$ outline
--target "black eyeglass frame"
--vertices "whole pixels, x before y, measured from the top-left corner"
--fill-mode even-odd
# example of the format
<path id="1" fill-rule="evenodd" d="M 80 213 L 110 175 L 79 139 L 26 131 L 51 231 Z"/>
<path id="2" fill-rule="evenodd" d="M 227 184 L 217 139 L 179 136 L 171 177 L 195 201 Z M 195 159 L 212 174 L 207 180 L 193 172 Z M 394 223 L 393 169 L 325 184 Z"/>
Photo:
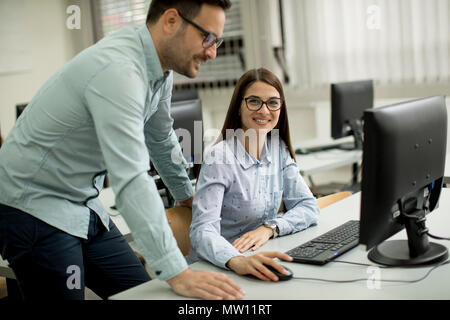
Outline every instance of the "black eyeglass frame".
<path id="1" fill-rule="evenodd" d="M 281 109 L 283 104 L 283 100 L 280 98 L 273 97 L 268 99 L 265 101 L 258 97 L 252 96 L 250 96 L 243 99 L 245 102 L 247 109 L 251 111 L 259 111 L 265 103 L 269 111 L 273 111 L 273 112 L 277 111 Z M 248 100 L 250 99 L 259 99 L 261 102 L 259 108 L 255 109 L 251 109 L 248 105 Z M 276 109 L 271 108 L 267 103 L 271 100 L 275 100 L 273 99 L 281 101 L 280 102 L 279 107 Z"/>
<path id="2" fill-rule="evenodd" d="M 202 43 L 202 45 L 205 49 L 210 47 L 216 44 L 216 49 L 222 44 L 224 39 L 218 37 L 213 33 L 206 30 L 191 20 L 187 18 L 179 12 L 178 13 L 181 18 L 196 28 L 200 31 L 205 35 L 205 37 Z M 212 36 L 213 40 L 208 40 L 208 38 L 211 38 Z"/>

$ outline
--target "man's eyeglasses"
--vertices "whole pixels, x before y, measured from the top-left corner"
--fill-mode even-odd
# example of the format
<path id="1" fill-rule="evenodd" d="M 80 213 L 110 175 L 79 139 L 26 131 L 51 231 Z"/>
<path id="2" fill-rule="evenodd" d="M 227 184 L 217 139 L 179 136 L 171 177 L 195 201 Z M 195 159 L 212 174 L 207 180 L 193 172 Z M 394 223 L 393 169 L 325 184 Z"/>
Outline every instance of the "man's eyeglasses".
<path id="1" fill-rule="evenodd" d="M 264 103 L 267 107 L 270 111 L 276 111 L 280 109 L 282 105 L 282 101 L 281 98 L 269 98 L 268 100 L 264 101 L 258 97 L 254 96 L 251 96 L 243 99 L 246 103 L 247 108 L 251 111 L 257 111 L 261 109 Z"/>
<path id="2" fill-rule="evenodd" d="M 222 44 L 223 40 L 224 39 L 218 37 L 213 33 L 206 30 L 194 22 L 184 16 L 179 12 L 178 13 L 181 18 L 196 28 L 203 33 L 205 37 L 202 44 L 203 48 L 208 48 L 216 44 L 216 48 L 217 48 Z"/>

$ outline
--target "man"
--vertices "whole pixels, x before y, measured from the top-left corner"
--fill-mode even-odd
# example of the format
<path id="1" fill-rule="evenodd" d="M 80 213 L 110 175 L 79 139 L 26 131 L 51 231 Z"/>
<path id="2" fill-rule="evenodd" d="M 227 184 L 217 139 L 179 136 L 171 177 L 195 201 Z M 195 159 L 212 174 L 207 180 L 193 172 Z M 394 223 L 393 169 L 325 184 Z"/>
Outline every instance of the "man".
<path id="1" fill-rule="evenodd" d="M 147 174 L 150 158 L 174 197 L 181 205 L 192 206 L 193 189 L 183 166 L 170 161 L 174 147 L 181 156 L 181 149 L 172 127 L 173 121 L 169 113 L 173 79 L 172 70 L 190 77 L 195 77 L 202 62 L 215 58 L 225 21 L 225 11 L 231 6 L 228 0 L 195 1 L 191 0 L 167 1 L 153 0 L 149 12 L 146 26 L 123 28 L 81 53 L 63 67 L 45 83 L 26 108 L 0 150 L 0 253 L 9 263 L 16 275 L 24 299 L 54 298 L 83 299 L 85 285 L 103 298 L 150 280 L 148 274 L 113 223 L 97 197 L 103 183 L 105 173 L 108 172 L 118 208 L 132 231 L 138 249 L 157 278 L 165 281 L 180 295 L 210 299 L 229 299 L 242 298 L 243 293 L 235 283 L 223 274 L 189 269 L 173 237 L 165 216 L 163 204 L 153 181 Z"/>

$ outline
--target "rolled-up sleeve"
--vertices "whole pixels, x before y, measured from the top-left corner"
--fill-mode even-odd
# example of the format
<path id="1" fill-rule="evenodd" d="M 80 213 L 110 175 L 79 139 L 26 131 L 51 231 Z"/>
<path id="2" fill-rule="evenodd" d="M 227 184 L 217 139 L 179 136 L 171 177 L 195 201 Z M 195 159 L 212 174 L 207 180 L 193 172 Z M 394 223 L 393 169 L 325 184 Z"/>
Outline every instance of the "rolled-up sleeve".
<path id="1" fill-rule="evenodd" d="M 167 221 L 163 204 L 153 180 L 148 177 L 149 163 L 149 156 L 145 142 L 144 131 L 144 112 L 147 90 L 144 78 L 132 63 L 112 63 L 106 66 L 93 77 L 85 88 L 84 94 L 87 108 L 91 115 L 103 155 L 106 167 L 110 176 L 111 186 L 116 196 L 116 204 L 132 233 L 139 251 L 143 256 L 151 269 L 160 280 L 166 280 L 171 278 L 187 268 L 187 264 L 177 245 Z"/>
<path id="2" fill-rule="evenodd" d="M 315 198 L 299 172 L 299 168 L 290 155 L 283 143 L 281 150 L 281 154 L 283 181 L 283 201 L 287 210 L 281 217 L 275 218 L 281 235 L 289 234 L 300 231 L 318 223 L 320 211 Z"/>
<path id="3" fill-rule="evenodd" d="M 196 193 L 193 204 L 193 215 L 190 233 L 192 249 L 195 250 L 198 256 L 222 268 L 227 269 L 226 264 L 230 258 L 242 255 L 236 248 L 221 235 L 221 228 L 220 224 L 221 218 L 221 210 L 225 191 L 229 183 L 229 177 L 230 173 L 225 164 L 218 164 L 206 157 L 199 176 Z"/>
<path id="4" fill-rule="evenodd" d="M 173 73 L 171 73 L 166 80 L 162 88 L 161 88 L 163 96 L 158 105 L 157 110 L 146 124 L 144 130 L 147 145 L 152 162 L 162 179 L 164 183 L 169 189 L 175 200 L 185 200 L 189 198 L 193 195 L 193 190 L 192 185 L 186 173 L 186 162 L 182 154 L 182 150 L 177 137 L 173 128 L 173 119 L 170 114 L 171 95 L 171 91 L 173 80 Z"/>

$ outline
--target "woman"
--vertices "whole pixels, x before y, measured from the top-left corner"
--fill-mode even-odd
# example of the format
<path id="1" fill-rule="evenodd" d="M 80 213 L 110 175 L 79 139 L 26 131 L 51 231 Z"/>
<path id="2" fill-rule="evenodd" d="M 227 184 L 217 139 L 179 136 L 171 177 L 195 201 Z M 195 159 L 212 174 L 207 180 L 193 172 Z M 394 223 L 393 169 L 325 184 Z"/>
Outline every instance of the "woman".
<path id="1" fill-rule="evenodd" d="M 242 254 L 249 249 L 256 250 L 271 238 L 297 232 L 317 223 L 319 210 L 315 199 L 299 173 L 290 141 L 287 113 L 283 90 L 279 79 L 271 72 L 263 68 L 246 72 L 239 80 L 234 91 L 219 142 L 214 145 L 205 157 L 200 173 L 193 205 L 193 217 L 190 234 L 191 240 L 191 249 L 187 259 L 192 262 L 202 258 L 222 268 L 228 268 L 241 275 L 250 274 L 262 280 L 278 281 L 277 276 L 266 267 L 271 266 L 283 274 L 287 271 L 272 258 L 292 261 L 292 257 L 280 252 L 264 252 L 248 256 Z M 276 216 L 282 200 L 287 211 L 281 216 Z"/>

